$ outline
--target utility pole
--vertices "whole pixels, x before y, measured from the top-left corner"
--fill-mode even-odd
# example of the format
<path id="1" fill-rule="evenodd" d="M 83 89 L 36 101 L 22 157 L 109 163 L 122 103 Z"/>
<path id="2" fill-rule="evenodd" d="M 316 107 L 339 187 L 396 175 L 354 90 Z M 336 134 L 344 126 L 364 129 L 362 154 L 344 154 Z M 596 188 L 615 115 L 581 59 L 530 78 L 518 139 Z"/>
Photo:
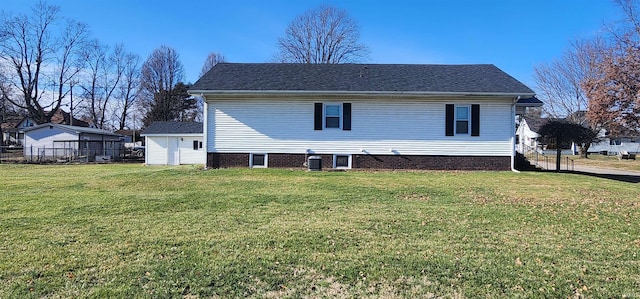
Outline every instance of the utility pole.
<path id="1" fill-rule="evenodd" d="M 74 83 L 72 80 L 70 83 L 70 116 L 69 125 L 72 126 L 73 126 L 73 118 L 74 120 L 73 111 L 73 87 Z"/>

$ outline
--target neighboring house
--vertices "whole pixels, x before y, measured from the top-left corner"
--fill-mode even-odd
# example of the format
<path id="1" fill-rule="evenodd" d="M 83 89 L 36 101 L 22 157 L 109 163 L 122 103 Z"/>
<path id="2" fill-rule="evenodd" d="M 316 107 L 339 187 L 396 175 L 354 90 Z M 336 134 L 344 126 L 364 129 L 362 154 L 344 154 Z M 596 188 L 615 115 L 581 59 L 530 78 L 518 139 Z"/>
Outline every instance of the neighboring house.
<path id="1" fill-rule="evenodd" d="M 588 151 L 590 153 L 598 153 L 606 155 L 617 155 L 624 152 L 636 154 L 640 153 L 640 137 L 636 136 L 623 136 L 615 137 L 606 135 L 606 130 L 601 130 L 600 134 L 599 132 L 600 142 L 592 143 Z"/>
<path id="2" fill-rule="evenodd" d="M 50 123 L 25 128 L 20 132 L 24 134 L 24 158 L 29 161 L 52 161 L 63 160 L 68 161 L 75 160 L 79 160 L 91 162 L 97 161 L 99 162 L 119 159 L 121 147 L 121 135 L 99 129 L 84 127 L 72 126 Z"/>
<path id="3" fill-rule="evenodd" d="M 1 141 L 3 142 L 0 145 L 16 145 L 21 144 L 21 140 L 19 132 L 18 124 L 24 119 L 20 116 L 8 116 L 0 123 L 2 135 Z"/>
<path id="4" fill-rule="evenodd" d="M 206 158 L 206 152 L 203 146 L 203 123 L 199 122 L 153 122 L 144 130 L 141 136 L 145 137 L 145 163 L 148 165 L 170 165 L 193 164 L 205 164 Z"/>
<path id="5" fill-rule="evenodd" d="M 23 129 L 38 125 L 40 125 L 36 121 L 29 117 L 21 117 L 17 118 L 13 118 L 12 120 L 2 124 L 3 133 L 5 142 L 11 144 L 23 144 L 24 139 L 24 135 L 20 133 Z M 71 125 L 81 127 L 95 127 L 90 124 L 82 120 L 76 118 L 72 118 L 70 114 L 61 109 L 58 109 L 51 119 L 50 123 L 66 125 Z"/>
<path id="6" fill-rule="evenodd" d="M 528 106 L 541 106 L 531 89 L 493 65 L 412 65 L 390 64 L 333 64 L 219 63 L 191 87 L 188 93 L 205 98 L 204 116 L 207 159 L 206 166 L 210 168 L 231 167 L 305 167 L 310 156 L 320 156 L 324 168 L 348 169 L 352 168 L 419 169 L 507 170 L 513 168 L 515 137 L 515 114 Z"/>
<path id="7" fill-rule="evenodd" d="M 521 117 L 519 125 L 516 132 L 517 140 L 516 150 L 521 153 L 526 154 L 532 151 L 536 151 L 540 153 L 546 153 L 555 154 L 555 149 L 547 149 L 539 140 L 540 135 L 538 133 L 542 124 L 551 119 L 542 118 Z M 640 153 L 640 136 L 609 136 L 606 130 L 602 129 L 598 134 L 598 142 L 591 143 L 587 153 L 597 153 L 605 155 L 617 155 L 620 153 Z M 569 120 L 574 123 L 580 123 L 586 126 L 586 120 L 584 120 L 584 111 L 579 111 L 562 120 Z M 572 143 L 570 148 L 563 148 L 563 154 L 575 155 L 579 153 L 578 144 Z"/>
<path id="8" fill-rule="evenodd" d="M 525 154 L 533 151 L 537 151 L 541 149 L 540 147 L 541 145 L 538 139 L 541 136 L 537 133 L 544 122 L 544 119 L 538 118 L 533 118 L 523 116 L 519 118 L 519 125 L 516 131 L 516 135 L 517 141 L 516 148 L 518 152 Z"/>

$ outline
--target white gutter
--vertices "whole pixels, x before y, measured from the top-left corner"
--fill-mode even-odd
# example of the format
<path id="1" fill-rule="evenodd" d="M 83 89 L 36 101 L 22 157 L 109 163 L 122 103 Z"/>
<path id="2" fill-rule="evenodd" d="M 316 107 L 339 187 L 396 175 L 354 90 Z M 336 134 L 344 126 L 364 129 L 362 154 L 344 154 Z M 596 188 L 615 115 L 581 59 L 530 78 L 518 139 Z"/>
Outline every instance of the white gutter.
<path id="1" fill-rule="evenodd" d="M 205 154 L 204 168 L 205 170 L 209 167 L 207 167 L 208 151 L 208 140 L 209 136 L 208 131 L 208 110 L 209 110 L 207 101 L 203 99 L 203 136 L 202 134 Z"/>
<path id="2" fill-rule="evenodd" d="M 147 136 L 152 137 L 167 137 L 165 136 L 172 137 L 202 137 L 203 135 L 203 133 L 169 133 L 161 134 L 163 133 L 158 133 L 156 134 L 140 134 L 140 136 L 147 137 Z"/>
<path id="3" fill-rule="evenodd" d="M 521 97 L 517 96 L 514 100 L 514 101 L 511 108 L 511 128 L 513 132 L 512 135 L 510 144 L 511 148 L 511 171 L 517 173 L 521 173 L 515 167 L 515 159 L 516 155 L 515 144 L 516 135 L 515 128 L 515 116 L 516 116 L 515 112 L 516 108 L 515 108 L 517 103 Z"/>

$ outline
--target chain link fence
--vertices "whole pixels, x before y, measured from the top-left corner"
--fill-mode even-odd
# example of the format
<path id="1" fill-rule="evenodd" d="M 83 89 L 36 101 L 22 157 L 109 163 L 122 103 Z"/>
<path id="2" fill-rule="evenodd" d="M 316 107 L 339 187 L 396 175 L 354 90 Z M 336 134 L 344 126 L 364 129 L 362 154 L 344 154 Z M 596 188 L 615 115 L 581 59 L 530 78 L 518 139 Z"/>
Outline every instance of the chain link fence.
<path id="1" fill-rule="evenodd" d="M 81 163 L 86 162 L 101 162 L 122 161 L 130 157 L 131 153 L 124 148 L 120 142 L 105 141 L 98 141 L 94 142 L 88 141 L 80 142 L 67 142 L 59 144 L 54 143 L 54 147 L 40 146 L 17 147 L 11 146 L 4 146 L 0 147 L 0 163 L 56 163 L 77 162 Z"/>

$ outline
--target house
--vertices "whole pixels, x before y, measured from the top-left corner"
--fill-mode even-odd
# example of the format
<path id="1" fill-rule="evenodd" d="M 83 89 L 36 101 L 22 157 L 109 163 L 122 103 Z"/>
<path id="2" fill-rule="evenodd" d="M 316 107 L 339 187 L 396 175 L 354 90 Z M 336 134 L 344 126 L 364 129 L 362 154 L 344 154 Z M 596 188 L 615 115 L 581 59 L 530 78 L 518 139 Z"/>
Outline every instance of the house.
<path id="1" fill-rule="evenodd" d="M 537 151 L 541 149 L 540 147 L 541 145 L 538 139 L 541 136 L 536 132 L 539 132 L 541 126 L 544 124 L 545 120 L 540 118 L 535 118 L 523 116 L 519 118 L 519 124 L 516 130 L 516 147 L 518 152 L 525 154 L 533 151 Z"/>
<path id="2" fill-rule="evenodd" d="M 206 153 L 203 147 L 203 123 L 199 122 L 153 122 L 145 129 L 141 135 L 145 138 L 145 163 L 148 165 L 170 165 L 193 164 L 205 164 L 206 158 Z"/>
<path id="3" fill-rule="evenodd" d="M 591 143 L 588 149 L 588 153 L 592 154 L 594 153 L 606 155 L 618 155 L 621 153 L 635 154 L 640 153 L 640 137 L 636 136 L 610 136 L 606 129 L 601 129 L 597 136 L 599 141 Z M 520 123 L 516 131 L 517 141 L 516 148 L 518 152 L 525 154 L 534 151 L 541 153 L 546 153 L 555 154 L 555 149 L 551 150 L 539 142 L 539 132 L 541 125 L 553 119 L 525 117 L 520 117 Z M 562 120 L 587 126 L 588 123 L 585 117 L 585 111 L 579 111 L 571 114 L 565 118 L 557 120 Z M 575 155 L 579 153 L 578 144 L 572 143 L 563 149 L 563 154 L 571 155 Z"/>
<path id="4" fill-rule="evenodd" d="M 21 130 L 24 135 L 24 158 L 29 161 L 66 161 L 77 160 L 91 162 L 99 162 L 119 159 L 121 148 L 121 135 L 99 129 L 50 123 L 28 127 Z"/>
<path id="5" fill-rule="evenodd" d="M 23 145 L 24 137 L 20 132 L 21 130 L 40 124 L 28 116 L 26 117 L 12 117 L 2 124 L 3 140 L 8 144 L 16 144 Z M 85 121 L 72 117 L 71 114 L 61 109 L 59 109 L 53 114 L 50 122 L 56 124 L 71 125 L 81 127 L 95 127 Z"/>
<path id="6" fill-rule="evenodd" d="M 327 64 L 233 63 L 219 63 L 192 86 L 189 94 L 204 97 L 204 134 L 207 155 L 206 166 L 210 168 L 233 167 L 305 167 L 310 156 L 320 157 L 322 168 L 347 169 L 448 169 L 471 170 L 508 170 L 514 168 L 515 114 L 528 106 L 541 106 L 531 89 L 493 65 Z"/>
<path id="7" fill-rule="evenodd" d="M 19 130 L 18 126 L 21 121 L 25 118 L 20 116 L 14 115 L 4 117 L 0 123 L 0 129 L 2 133 L 1 139 L 2 143 L 0 145 L 14 145 L 21 144 L 21 139 L 19 135 Z"/>
<path id="8" fill-rule="evenodd" d="M 597 153 L 605 155 L 618 155 L 622 153 L 636 154 L 640 153 L 640 137 L 636 136 L 609 136 L 605 130 L 601 130 L 598 135 L 600 141 L 592 143 L 588 151 L 590 153 Z"/>

